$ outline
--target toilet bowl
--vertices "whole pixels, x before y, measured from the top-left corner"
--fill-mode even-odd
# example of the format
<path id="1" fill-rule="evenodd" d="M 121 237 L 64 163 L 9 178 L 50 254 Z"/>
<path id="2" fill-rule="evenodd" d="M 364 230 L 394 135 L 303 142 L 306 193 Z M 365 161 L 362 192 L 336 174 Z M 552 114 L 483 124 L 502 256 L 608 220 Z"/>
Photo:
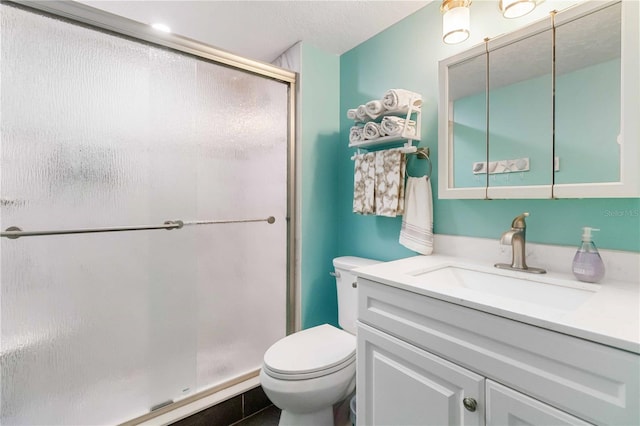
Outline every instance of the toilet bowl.
<path id="1" fill-rule="evenodd" d="M 356 352 L 356 323 L 357 291 L 354 277 L 349 270 L 379 262 L 373 260 L 354 257 L 342 257 L 334 259 L 335 274 L 337 281 L 339 313 L 339 322 L 343 330 L 328 324 L 321 325 L 294 333 L 274 343 L 265 353 L 260 376 L 260 380 L 264 391 L 271 401 L 282 410 L 279 426 L 334 426 L 333 406 L 349 397 L 355 390 Z"/>
<path id="2" fill-rule="evenodd" d="M 282 410 L 280 425 L 296 425 L 333 426 L 333 405 L 349 396 L 355 390 L 355 336 L 327 324 L 323 324 L 291 335 L 273 345 L 266 353 L 260 378 L 264 391 L 272 402 Z"/>

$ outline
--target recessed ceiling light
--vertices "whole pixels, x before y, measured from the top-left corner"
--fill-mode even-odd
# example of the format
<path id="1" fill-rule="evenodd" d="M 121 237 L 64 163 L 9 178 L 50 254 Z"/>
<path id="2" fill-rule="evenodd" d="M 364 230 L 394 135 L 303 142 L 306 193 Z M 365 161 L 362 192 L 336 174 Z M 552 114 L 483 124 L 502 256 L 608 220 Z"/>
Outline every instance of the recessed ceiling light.
<path id="1" fill-rule="evenodd" d="M 151 25 L 154 29 L 162 32 L 169 33 L 171 32 L 171 28 L 165 24 L 161 23 L 155 23 Z"/>

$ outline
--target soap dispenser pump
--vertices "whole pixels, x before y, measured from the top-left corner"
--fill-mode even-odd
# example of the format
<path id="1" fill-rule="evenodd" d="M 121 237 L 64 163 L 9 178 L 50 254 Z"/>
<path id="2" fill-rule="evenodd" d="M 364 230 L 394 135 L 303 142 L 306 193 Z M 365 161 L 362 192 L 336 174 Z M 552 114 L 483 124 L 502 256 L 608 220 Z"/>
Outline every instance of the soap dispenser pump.
<path id="1" fill-rule="evenodd" d="M 592 231 L 599 231 L 599 229 L 588 227 L 583 227 L 582 242 L 580 247 L 574 257 L 572 265 L 572 270 L 575 277 L 579 280 L 584 282 L 595 283 L 599 282 L 603 278 L 605 271 L 605 267 L 597 249 L 592 239 Z"/>

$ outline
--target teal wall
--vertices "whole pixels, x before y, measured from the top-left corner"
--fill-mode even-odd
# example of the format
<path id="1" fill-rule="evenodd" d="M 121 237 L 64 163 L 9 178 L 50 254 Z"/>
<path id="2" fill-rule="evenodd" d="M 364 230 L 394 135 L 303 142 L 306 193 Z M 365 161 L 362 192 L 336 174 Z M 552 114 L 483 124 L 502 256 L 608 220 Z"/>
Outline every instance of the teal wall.
<path id="1" fill-rule="evenodd" d="M 340 143 L 339 126 L 339 56 L 328 54 L 306 43 L 301 44 L 301 129 L 299 150 L 301 150 L 301 198 L 300 202 L 301 234 L 301 316 L 302 327 L 306 328 L 325 323 L 337 325 L 337 302 L 335 281 L 329 274 L 333 267 L 332 260 L 337 252 L 337 214 L 335 192 L 338 187 L 338 180 L 335 171 L 335 159 L 339 156 L 338 147 Z"/>
<path id="2" fill-rule="evenodd" d="M 369 100 L 380 98 L 388 88 L 405 88 L 422 94 L 424 99 L 422 119 L 422 139 L 420 146 L 430 146 L 434 165 L 432 188 L 434 193 L 434 229 L 436 233 L 497 239 L 509 226 L 514 216 L 525 211 L 530 212 L 527 237 L 530 242 L 563 245 L 578 245 L 582 227 L 589 225 L 603 230 L 597 234 L 596 243 L 601 248 L 640 251 L 640 199 L 512 200 L 437 200 L 437 135 L 438 61 L 479 43 L 485 35 L 492 36 L 526 24 L 526 19 L 508 20 L 501 18 L 493 2 L 474 2 L 471 27 L 473 36 L 466 42 L 452 47 L 441 42 L 441 17 L 438 2 L 434 2 L 340 57 L 340 144 L 334 161 L 338 178 L 336 190 L 338 254 L 363 256 L 385 260 L 396 259 L 416 254 L 401 246 L 398 242 L 401 219 L 360 216 L 352 213 L 353 163 L 350 158 L 354 151 L 347 146 L 349 128 L 353 123 L 346 118 L 346 110 Z M 409 171 L 414 175 L 421 172 L 420 160 L 413 159 Z"/>

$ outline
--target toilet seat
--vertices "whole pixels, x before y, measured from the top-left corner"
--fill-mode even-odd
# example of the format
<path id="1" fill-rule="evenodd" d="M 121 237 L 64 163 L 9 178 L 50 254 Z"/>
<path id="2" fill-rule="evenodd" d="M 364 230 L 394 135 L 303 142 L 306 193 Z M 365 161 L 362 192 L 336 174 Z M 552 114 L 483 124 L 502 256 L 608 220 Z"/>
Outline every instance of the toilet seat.
<path id="1" fill-rule="evenodd" d="M 303 380 L 326 376 L 355 363 L 355 357 L 356 343 L 355 336 L 328 324 L 324 324 L 292 334 L 275 343 L 267 350 L 264 356 L 263 369 L 269 376 L 284 380 Z"/>

